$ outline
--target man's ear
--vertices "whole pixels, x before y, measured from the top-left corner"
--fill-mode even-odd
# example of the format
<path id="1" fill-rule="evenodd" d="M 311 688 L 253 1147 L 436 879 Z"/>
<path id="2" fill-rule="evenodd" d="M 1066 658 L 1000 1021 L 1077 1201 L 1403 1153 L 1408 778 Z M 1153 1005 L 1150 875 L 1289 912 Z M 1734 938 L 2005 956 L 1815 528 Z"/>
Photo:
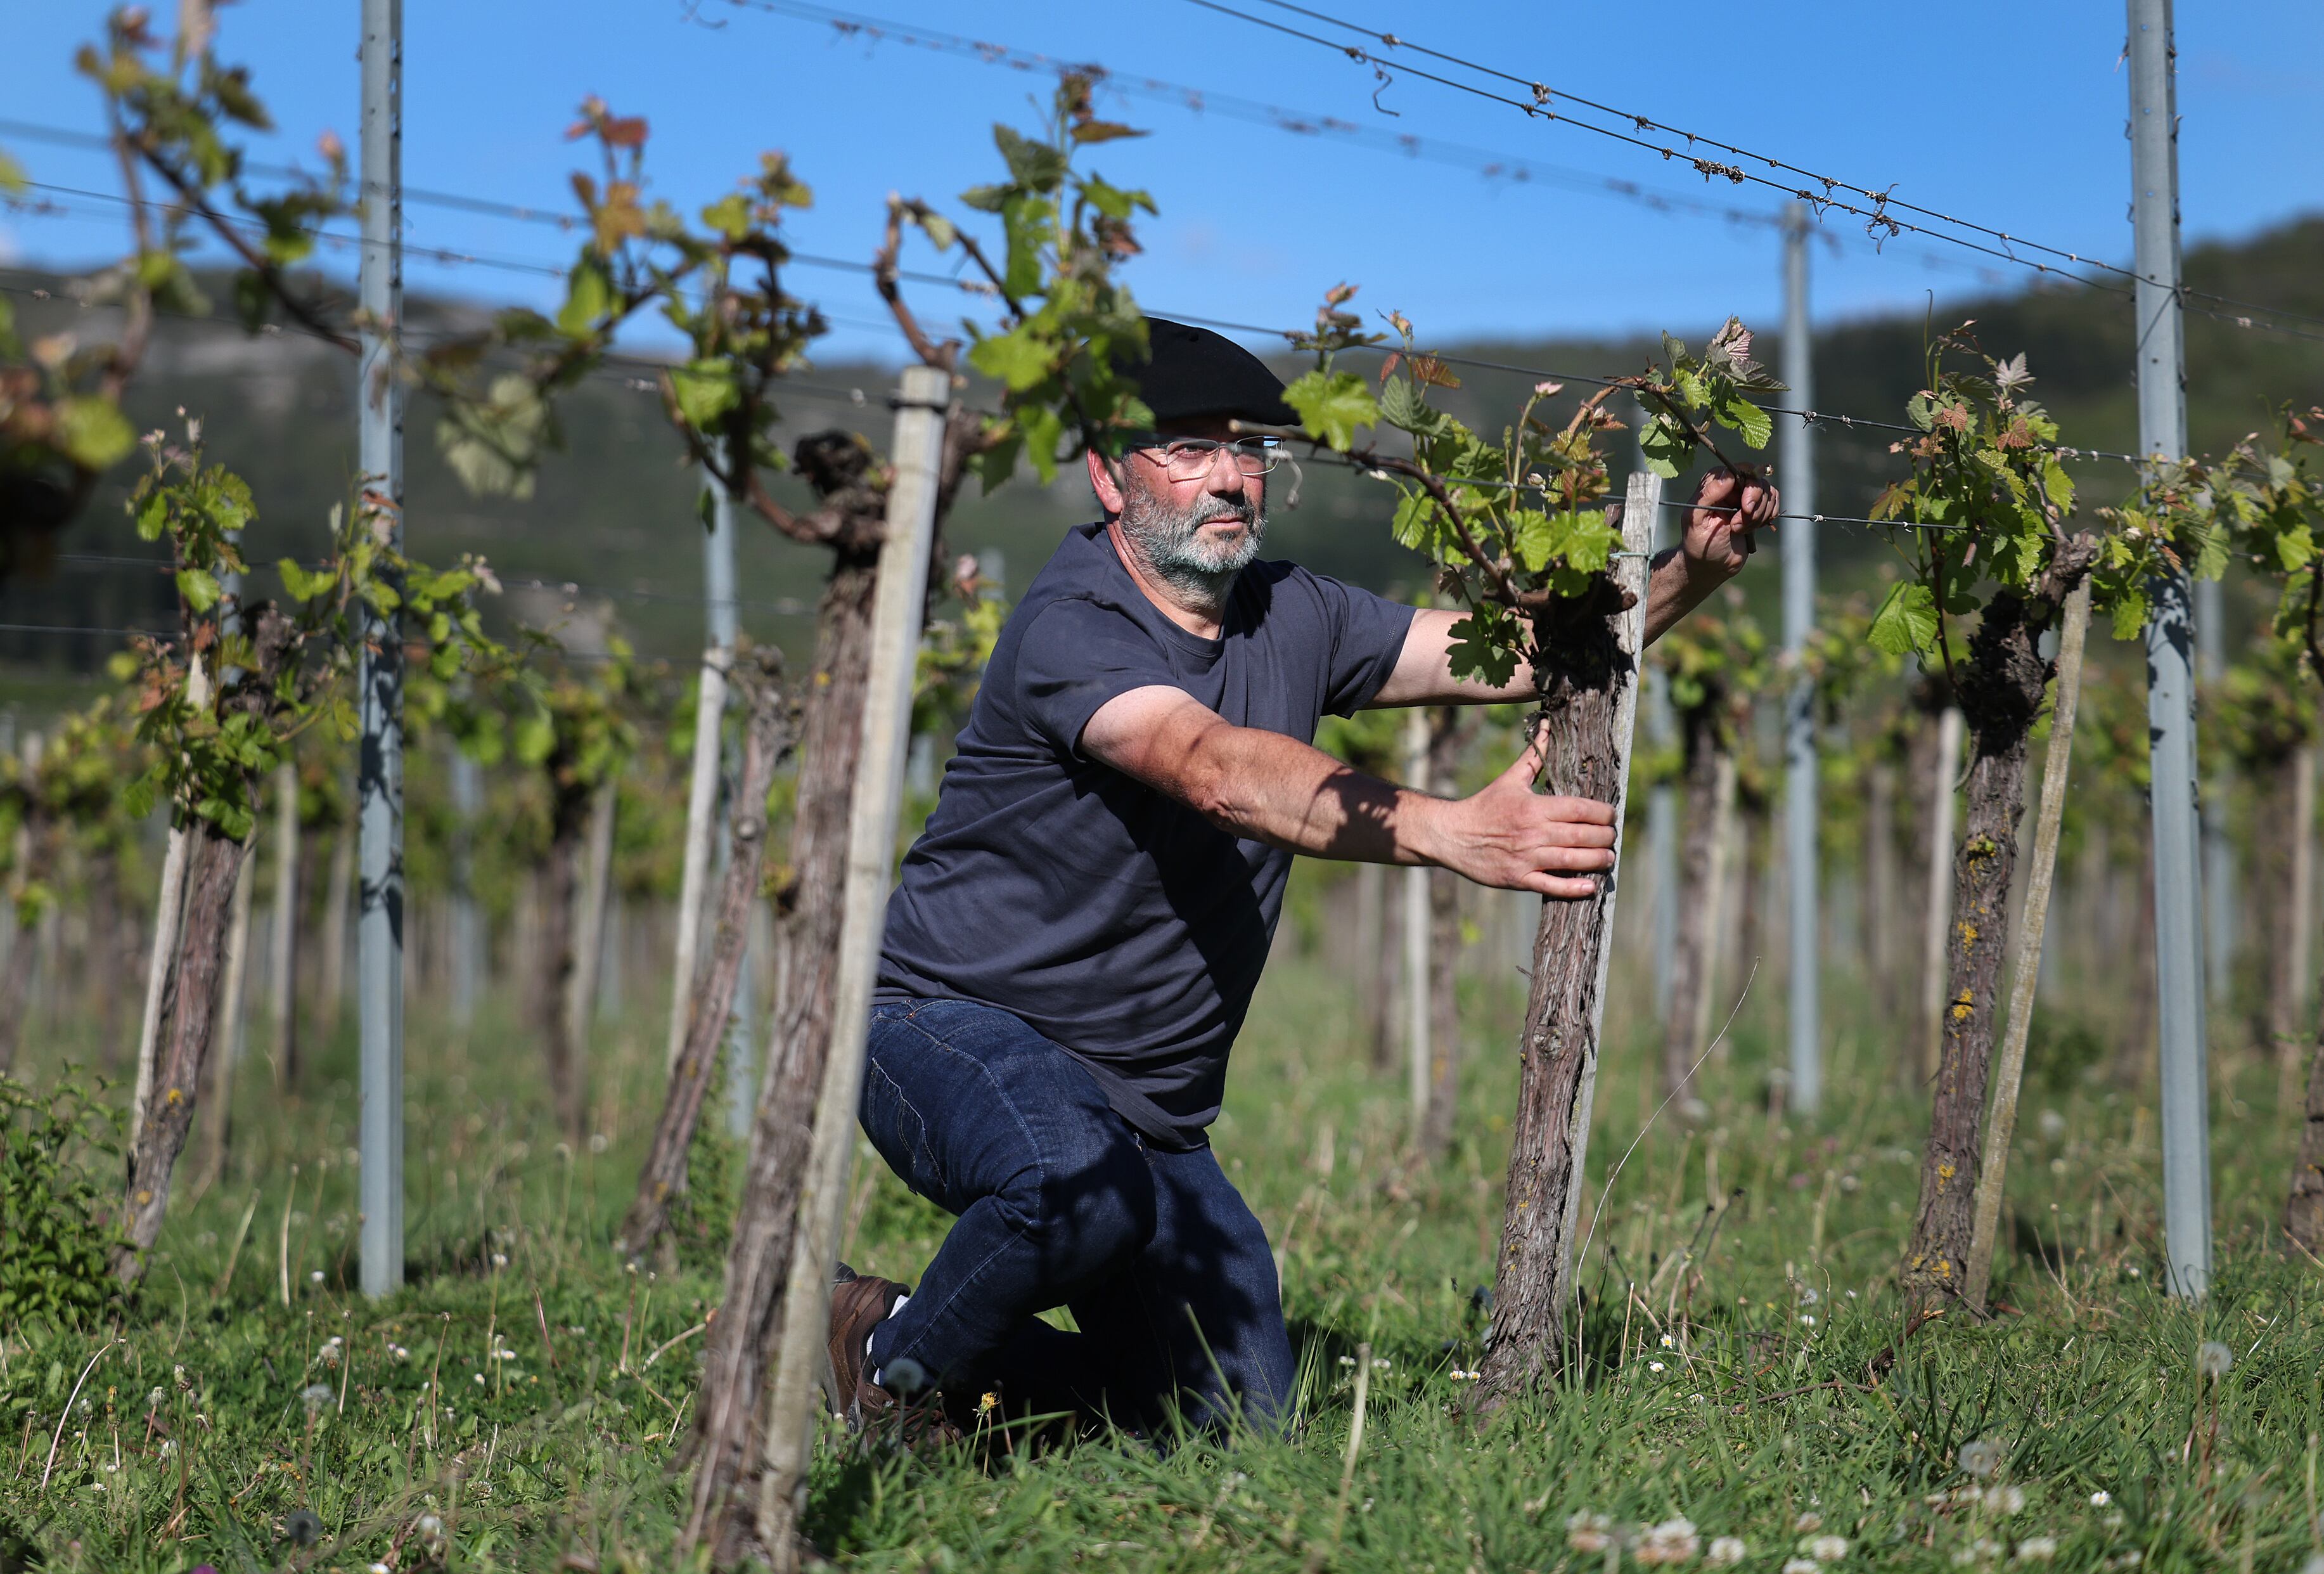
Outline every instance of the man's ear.
<path id="1" fill-rule="evenodd" d="M 1121 512 L 1124 496 L 1120 482 L 1106 458 L 1093 448 L 1085 452 L 1087 472 L 1096 500 L 1104 513 L 1111 516 L 1117 515 Z"/>

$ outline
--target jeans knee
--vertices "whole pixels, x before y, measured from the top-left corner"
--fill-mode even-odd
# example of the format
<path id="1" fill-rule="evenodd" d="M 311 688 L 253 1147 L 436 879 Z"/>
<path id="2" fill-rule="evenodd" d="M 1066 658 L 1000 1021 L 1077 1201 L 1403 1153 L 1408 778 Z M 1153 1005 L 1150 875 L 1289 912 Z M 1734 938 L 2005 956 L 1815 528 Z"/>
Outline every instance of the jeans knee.
<path id="1" fill-rule="evenodd" d="M 1125 1134 L 1086 1153 L 1025 1170 L 1001 1196 L 1022 1235 L 1038 1250 L 1045 1275 L 1063 1286 L 1104 1276 L 1127 1267 L 1150 1243 L 1157 1223 L 1154 1180 L 1138 1143 Z"/>

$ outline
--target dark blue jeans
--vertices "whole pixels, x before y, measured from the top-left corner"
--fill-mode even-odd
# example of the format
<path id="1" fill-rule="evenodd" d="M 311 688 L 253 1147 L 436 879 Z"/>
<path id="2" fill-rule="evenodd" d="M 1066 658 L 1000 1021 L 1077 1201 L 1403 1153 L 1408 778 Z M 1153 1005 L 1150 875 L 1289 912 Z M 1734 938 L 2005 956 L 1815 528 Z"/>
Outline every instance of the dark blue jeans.
<path id="1" fill-rule="evenodd" d="M 1180 1153 L 1157 1149 L 1117 1114 L 1083 1066 L 1019 1018 L 999 1009 L 956 1001 L 916 1000 L 873 1006 L 861 1122 L 875 1148 L 913 1190 L 957 1218 L 904 1309 L 878 1328 L 871 1349 L 876 1367 L 909 1357 L 955 1395 L 999 1388 L 1012 1414 L 1072 1412 L 1149 1431 L 1166 1423 L 1175 1405 L 1194 1427 L 1215 1427 L 1235 1415 L 1269 1423 L 1286 1409 L 1294 1369 L 1273 1262 L 1262 1228 L 1207 1148 Z M 1037 1319 L 1036 1312 L 1066 1306 L 1081 1331 L 1068 1334 Z"/>

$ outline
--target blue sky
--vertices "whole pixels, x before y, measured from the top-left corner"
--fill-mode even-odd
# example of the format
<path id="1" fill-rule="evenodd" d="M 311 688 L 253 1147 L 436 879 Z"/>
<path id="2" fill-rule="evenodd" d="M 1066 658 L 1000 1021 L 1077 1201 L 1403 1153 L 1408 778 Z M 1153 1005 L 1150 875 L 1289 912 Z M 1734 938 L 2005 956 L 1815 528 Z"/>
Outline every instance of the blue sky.
<path id="1" fill-rule="evenodd" d="M 1148 187 L 1160 206 L 1130 282 L 1148 309 L 1273 325 L 1307 320 L 1323 289 L 1343 279 L 1361 284 L 1359 305 L 1406 310 L 1432 338 L 1667 329 L 1697 338 L 1729 310 L 1771 323 L 1778 313 L 1777 241 L 1765 226 L 1607 194 L 1609 178 L 1720 208 L 1771 213 L 1778 193 L 1703 179 L 1680 162 L 1397 72 L 1383 87 L 1369 65 L 1184 0 L 1108 6 L 1022 0 L 872 0 L 868 15 L 1158 78 L 1209 96 L 1202 113 L 1167 95 L 1114 97 L 1107 111 L 1154 134 L 1098 149 L 1092 163 L 1116 182 Z M 2126 259 L 2128 162 L 2120 5 L 1960 0 L 1943 8 L 1874 5 L 1585 6 L 1332 0 L 1319 8 L 1545 84 L 2094 257 Z M 688 204 L 716 196 L 770 146 L 787 150 L 816 197 L 795 228 L 799 250 L 866 258 L 891 189 L 945 202 L 993 171 L 991 124 L 1029 121 L 1041 77 L 722 0 L 406 1 L 406 181 L 414 187 L 557 208 L 576 154 L 560 134 L 585 93 L 650 119 L 656 189 Z M 2240 236 L 2323 204 L 2324 100 L 2311 75 L 2324 51 L 2324 8 L 2309 0 L 2183 0 L 2178 8 L 2183 208 L 2188 238 Z M 356 132 L 355 0 L 246 0 L 222 12 L 221 55 L 248 62 L 281 128 L 260 152 L 307 158 L 320 131 Z M 1819 317 L 1857 315 L 1990 288 L 2024 270 L 1909 236 L 1876 253 L 1858 223 L 1832 214 L 1815 263 Z M 96 96 L 68 67 L 74 45 L 99 32 L 105 7 L 82 0 L 11 7 L 0 51 L 0 117 L 96 130 Z M 96 200 L 48 192 L 63 215 L 0 214 L 0 260 L 96 260 L 122 245 L 118 212 Z M 414 204 L 410 244 L 553 267 L 570 259 L 558 230 Z M 826 358 L 898 353 L 866 281 L 846 273 L 800 271 L 795 281 L 834 315 Z M 410 285 L 486 300 L 546 300 L 548 278 L 413 258 Z M 117 181 L 105 158 L 0 129 L 0 145 L 51 185 L 113 191 Z M 1218 106 L 1230 97 L 1345 122 L 1361 135 L 1301 135 L 1235 118 Z M 1394 151 L 1404 135 L 1478 151 L 1429 162 Z M 1233 6 L 1323 33 L 1332 30 L 1251 0 Z M 1528 167 L 1524 184 L 1479 172 L 1485 162 Z M 928 290 L 920 303 L 939 317 L 956 301 Z"/>

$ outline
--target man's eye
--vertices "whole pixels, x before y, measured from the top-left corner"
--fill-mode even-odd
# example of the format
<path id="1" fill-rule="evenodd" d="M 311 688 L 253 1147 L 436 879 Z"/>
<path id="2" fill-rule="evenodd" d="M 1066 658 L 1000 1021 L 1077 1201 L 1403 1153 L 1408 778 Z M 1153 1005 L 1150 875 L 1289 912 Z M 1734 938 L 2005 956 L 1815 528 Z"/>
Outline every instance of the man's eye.
<path id="1" fill-rule="evenodd" d="M 1219 447 L 1218 443 L 1210 440 L 1179 440 L 1169 444 L 1166 451 L 1171 458 L 1206 458 Z"/>

